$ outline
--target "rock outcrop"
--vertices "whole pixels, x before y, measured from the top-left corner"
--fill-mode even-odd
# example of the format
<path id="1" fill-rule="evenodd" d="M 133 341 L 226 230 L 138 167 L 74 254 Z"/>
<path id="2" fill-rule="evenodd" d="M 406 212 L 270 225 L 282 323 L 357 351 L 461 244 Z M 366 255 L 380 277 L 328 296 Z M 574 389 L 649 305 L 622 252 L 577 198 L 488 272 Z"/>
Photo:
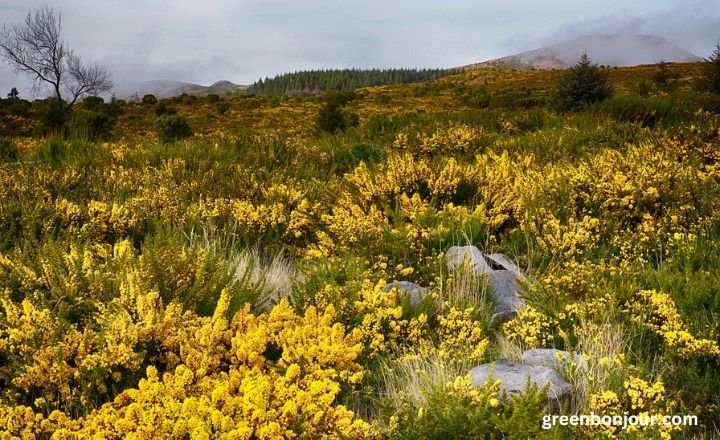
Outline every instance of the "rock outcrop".
<path id="1" fill-rule="evenodd" d="M 427 294 L 427 289 L 415 283 L 407 281 L 398 281 L 387 284 L 383 289 L 383 291 L 388 292 L 395 288 L 408 295 L 410 299 L 410 303 L 413 305 L 417 305 Z"/>
<path id="2" fill-rule="evenodd" d="M 475 386 L 483 386 L 491 377 L 501 381 L 500 396 L 504 392 L 509 396 L 525 392 L 528 382 L 541 388 L 548 385 L 547 394 L 548 402 L 552 410 L 556 411 L 560 409 L 564 401 L 569 397 L 572 387 L 557 371 L 552 368 L 541 366 L 517 363 L 506 360 L 499 360 L 492 363 L 482 364 L 471 369 L 469 373 Z"/>
<path id="3" fill-rule="evenodd" d="M 498 324 L 509 320 L 516 316 L 519 309 L 524 306 L 524 302 L 520 296 L 521 289 L 518 281 L 523 281 L 524 277 L 517 266 L 506 256 L 498 253 L 485 255 L 475 246 L 453 246 L 447 252 L 445 257 L 448 268 L 454 270 L 465 264 L 477 277 L 487 273 L 495 304 L 491 321 L 491 325 Z"/>

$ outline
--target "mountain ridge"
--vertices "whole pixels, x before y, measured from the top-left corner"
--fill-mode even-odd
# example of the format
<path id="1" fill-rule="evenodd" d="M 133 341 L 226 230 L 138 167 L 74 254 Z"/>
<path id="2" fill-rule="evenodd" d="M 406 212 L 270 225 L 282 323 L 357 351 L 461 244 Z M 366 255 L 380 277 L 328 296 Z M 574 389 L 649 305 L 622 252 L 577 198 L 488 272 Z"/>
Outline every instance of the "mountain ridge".
<path id="1" fill-rule="evenodd" d="M 159 99 L 169 98 L 175 96 L 186 94 L 193 96 L 206 96 L 212 94 L 216 94 L 221 96 L 231 94 L 244 92 L 248 90 L 248 85 L 239 85 L 227 80 L 223 80 L 217 81 L 208 86 L 175 80 L 160 79 L 140 82 L 121 86 L 118 93 L 121 97 L 125 97 L 129 98 L 135 95 L 140 98 L 145 95 L 150 94 L 154 95 Z"/>
<path id="2" fill-rule="evenodd" d="M 654 35 L 640 34 L 612 34 L 610 35 L 588 35 L 517 54 L 466 65 L 458 68 L 464 70 L 473 70 L 489 68 L 504 68 L 521 70 L 538 69 L 542 70 L 561 69 L 569 67 L 575 63 L 583 53 L 587 53 L 594 63 L 609 66 L 626 67 L 647 64 L 654 64 L 662 59 L 668 62 L 680 62 L 701 61 L 701 58 L 669 42 L 665 38 Z"/>

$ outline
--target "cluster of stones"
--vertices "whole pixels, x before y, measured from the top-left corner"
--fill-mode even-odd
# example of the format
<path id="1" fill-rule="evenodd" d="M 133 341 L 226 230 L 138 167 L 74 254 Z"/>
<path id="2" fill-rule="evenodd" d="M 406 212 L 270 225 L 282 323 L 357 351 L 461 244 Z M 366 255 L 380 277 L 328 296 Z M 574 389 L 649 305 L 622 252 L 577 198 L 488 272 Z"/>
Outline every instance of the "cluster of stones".
<path id="1" fill-rule="evenodd" d="M 524 306 L 524 302 L 520 296 L 521 290 L 519 282 L 525 280 L 518 267 L 506 255 L 498 253 L 484 255 L 476 246 L 453 246 L 446 252 L 445 259 L 449 270 L 456 270 L 464 265 L 469 270 L 477 276 L 483 276 L 487 274 L 495 305 L 491 319 L 491 325 L 495 325 L 509 320 L 515 317 L 519 309 Z M 385 285 L 385 292 L 396 288 L 408 295 L 412 305 L 417 305 L 428 293 L 427 289 L 408 281 L 398 281 Z"/>
<path id="2" fill-rule="evenodd" d="M 474 367 L 469 372 L 475 386 L 481 386 L 489 380 L 501 380 L 499 395 L 511 396 L 525 391 L 529 383 L 541 388 L 547 386 L 547 397 L 551 410 L 559 410 L 563 403 L 570 395 L 572 387 L 559 372 L 567 362 L 573 362 L 576 368 L 585 367 L 585 362 L 581 355 L 553 349 L 532 349 L 522 353 L 522 362 L 515 362 L 503 359 Z M 478 276 L 487 275 L 495 305 L 490 324 L 496 325 L 514 318 L 525 304 L 521 296 L 522 292 L 520 283 L 525 279 L 517 266 L 506 256 L 500 253 L 484 254 L 475 246 L 453 246 L 446 252 L 445 259 L 449 270 L 455 270 L 463 266 Z M 408 295 L 412 305 L 417 305 L 428 293 L 427 289 L 409 281 L 399 281 L 386 285 L 385 292 L 396 288 Z"/>

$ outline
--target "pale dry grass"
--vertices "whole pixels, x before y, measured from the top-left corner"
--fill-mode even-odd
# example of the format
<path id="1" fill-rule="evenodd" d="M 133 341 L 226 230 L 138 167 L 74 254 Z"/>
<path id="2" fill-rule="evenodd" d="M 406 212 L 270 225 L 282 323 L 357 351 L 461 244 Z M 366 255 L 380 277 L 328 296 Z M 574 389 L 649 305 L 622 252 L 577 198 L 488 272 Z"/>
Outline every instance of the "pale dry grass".
<path id="1" fill-rule="evenodd" d="M 507 338 L 501 334 L 498 334 L 496 342 L 498 350 L 499 358 L 509 360 L 515 362 L 522 362 L 522 353 L 529 348 L 520 342 L 516 342 Z"/>
<path id="2" fill-rule="evenodd" d="M 232 265 L 235 269 L 235 280 L 241 282 L 248 283 L 259 290 L 259 297 L 254 306 L 263 311 L 268 311 L 284 297 L 288 297 L 292 294 L 294 285 L 302 280 L 302 273 L 296 269 L 294 261 L 281 252 L 276 253 L 270 257 L 262 257 L 257 248 L 241 251 L 235 255 L 232 261 Z"/>
<path id="3" fill-rule="evenodd" d="M 578 340 L 575 352 L 582 353 L 587 365 L 566 368 L 563 372 L 573 386 L 573 411 L 577 414 L 587 413 L 590 409 L 590 396 L 598 391 L 610 389 L 612 378 L 622 374 L 623 365 L 620 361 L 630 349 L 628 334 L 623 325 L 606 320 L 600 323 L 596 323 L 588 320 L 582 320 L 576 332 Z"/>
<path id="4" fill-rule="evenodd" d="M 447 384 L 454 381 L 457 377 L 466 375 L 475 364 L 468 360 L 456 359 L 449 359 L 440 355 L 435 351 L 428 354 L 406 354 L 395 359 L 382 362 L 380 370 L 382 381 L 382 397 L 394 408 L 399 412 L 406 404 L 416 408 L 426 407 L 428 396 L 445 388 Z"/>
<path id="5" fill-rule="evenodd" d="M 303 280 L 303 275 L 296 267 L 293 260 L 280 251 L 270 255 L 265 255 L 256 247 L 249 249 L 239 249 L 236 245 L 234 231 L 219 231 L 214 228 L 202 227 L 198 233 L 194 229 L 186 236 L 189 247 L 201 247 L 211 255 L 220 256 L 228 261 L 228 265 L 235 281 L 256 292 L 256 298 L 253 305 L 255 310 L 262 312 L 267 312 L 284 297 L 289 297 L 292 293 L 295 285 Z"/>

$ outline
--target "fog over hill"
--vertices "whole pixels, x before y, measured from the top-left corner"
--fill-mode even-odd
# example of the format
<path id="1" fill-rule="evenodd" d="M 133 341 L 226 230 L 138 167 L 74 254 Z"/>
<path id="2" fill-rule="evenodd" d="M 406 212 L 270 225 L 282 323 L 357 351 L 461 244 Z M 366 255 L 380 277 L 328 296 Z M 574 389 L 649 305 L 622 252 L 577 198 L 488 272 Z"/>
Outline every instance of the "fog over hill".
<path id="1" fill-rule="evenodd" d="M 669 62 L 689 62 L 702 60 L 701 58 L 679 47 L 672 44 L 662 37 L 651 35 L 591 35 L 577 38 L 572 40 L 509 56 L 478 63 L 463 66 L 464 69 L 492 68 L 537 69 L 559 69 L 566 68 L 574 64 L 583 53 L 587 53 L 594 63 L 610 66 L 630 66 L 656 63 L 662 59 Z"/>
<path id="2" fill-rule="evenodd" d="M 137 94 L 139 98 L 147 94 L 152 94 L 161 99 L 186 94 L 196 96 L 205 96 L 211 94 L 216 94 L 221 96 L 246 91 L 248 86 L 235 84 L 229 81 L 218 81 L 208 86 L 173 80 L 153 80 L 135 83 L 119 84 L 115 91 L 117 97 L 125 99 L 130 98 Z"/>

